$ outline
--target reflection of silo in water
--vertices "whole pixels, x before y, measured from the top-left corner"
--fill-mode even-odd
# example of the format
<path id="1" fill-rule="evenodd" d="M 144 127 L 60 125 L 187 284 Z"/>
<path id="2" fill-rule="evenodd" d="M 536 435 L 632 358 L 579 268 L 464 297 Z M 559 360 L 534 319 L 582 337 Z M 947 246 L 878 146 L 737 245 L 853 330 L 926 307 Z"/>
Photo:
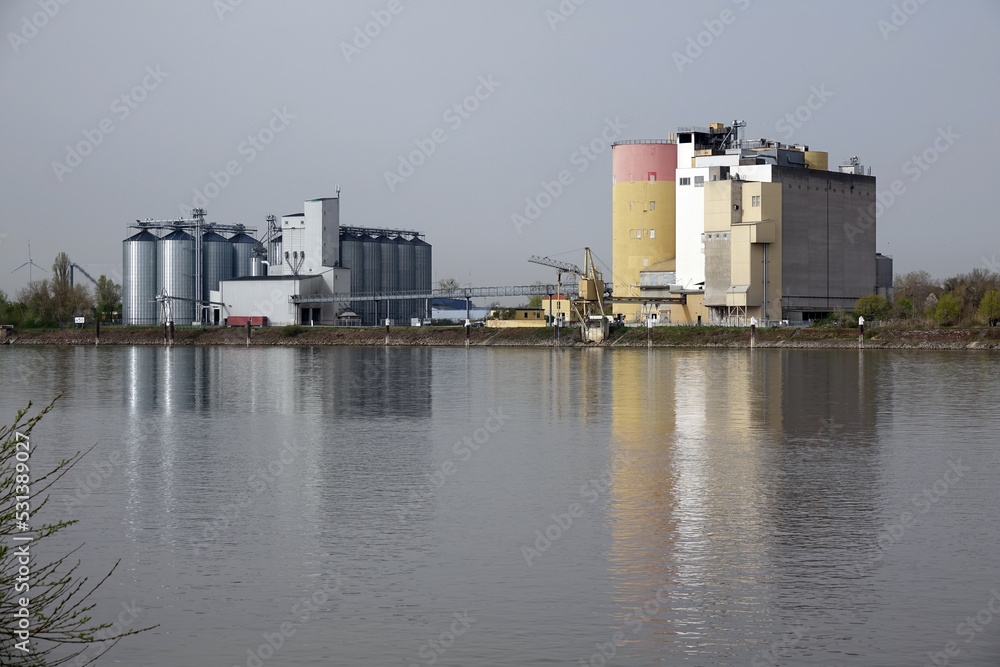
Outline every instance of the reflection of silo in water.
<path id="1" fill-rule="evenodd" d="M 252 275 L 252 251 L 258 242 L 246 233 L 242 232 L 228 239 L 232 249 L 232 273 L 231 277 L 238 278 Z"/>
<path id="2" fill-rule="evenodd" d="M 379 236 L 378 240 L 381 253 L 381 291 L 386 292 L 394 292 L 399 290 L 398 247 L 394 241 L 386 236 Z M 398 319 L 399 309 L 399 302 L 391 299 L 387 304 L 388 311 L 386 316 L 394 320 Z"/>
<path id="3" fill-rule="evenodd" d="M 157 293 L 161 293 L 165 290 L 167 295 L 175 298 L 170 303 L 173 314 L 173 320 L 178 323 L 190 324 L 194 318 L 194 240 L 189 234 L 179 229 L 159 239 L 157 246 Z"/>
<path id="4" fill-rule="evenodd" d="M 154 300 L 157 293 L 157 237 L 145 229 L 123 241 L 122 319 L 125 325 L 154 325 L 159 321 L 159 305 Z"/>
<path id="5" fill-rule="evenodd" d="M 415 247 L 408 241 L 401 237 L 397 237 L 395 241 L 398 263 L 399 287 L 400 291 L 411 291 L 415 290 Z M 410 319 L 419 316 L 413 299 L 397 301 L 399 305 L 399 313 L 398 317 L 402 320 L 400 324 L 409 324 Z"/>
<path id="6" fill-rule="evenodd" d="M 143 346 L 133 346 L 127 348 L 123 368 L 123 395 L 132 419 L 149 419 L 151 415 L 143 413 L 155 410 L 159 404 L 157 398 L 159 386 L 155 380 L 158 376 L 158 363 L 161 349 L 157 347 Z"/>
<path id="7" fill-rule="evenodd" d="M 677 537 L 677 475 L 676 471 L 673 354 L 669 351 L 630 351 L 611 355 L 611 382 L 612 448 L 607 465 L 609 471 L 613 470 L 609 517 L 613 540 L 609 555 L 617 584 L 616 601 L 621 608 L 638 607 L 659 586 L 676 581 L 677 571 L 674 555 Z"/>
<path id="8" fill-rule="evenodd" d="M 365 292 L 365 256 L 362 238 L 354 234 L 341 232 L 340 237 L 340 255 L 341 266 L 351 269 L 350 291 L 356 294 Z M 351 302 L 350 309 L 359 315 L 363 314 L 362 302 Z"/>
<path id="9" fill-rule="evenodd" d="M 220 281 L 227 280 L 233 277 L 233 249 L 229 240 L 215 232 L 210 231 L 203 234 L 202 240 L 203 272 L 203 290 L 202 295 L 204 300 L 209 300 L 210 291 L 218 290 Z"/>

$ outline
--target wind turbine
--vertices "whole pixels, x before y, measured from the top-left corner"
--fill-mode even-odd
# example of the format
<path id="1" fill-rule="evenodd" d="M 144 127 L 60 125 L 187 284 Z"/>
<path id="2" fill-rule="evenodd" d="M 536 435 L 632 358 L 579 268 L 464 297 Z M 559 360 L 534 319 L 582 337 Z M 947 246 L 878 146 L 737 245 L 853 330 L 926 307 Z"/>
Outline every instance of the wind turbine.
<path id="1" fill-rule="evenodd" d="M 28 245 L 28 261 L 24 263 L 15 269 L 10 272 L 13 273 L 27 266 L 29 269 L 29 285 L 32 281 L 32 267 L 38 268 L 44 272 L 46 271 L 41 267 L 34 263 L 31 256 L 30 245 L 30 239 Z"/>

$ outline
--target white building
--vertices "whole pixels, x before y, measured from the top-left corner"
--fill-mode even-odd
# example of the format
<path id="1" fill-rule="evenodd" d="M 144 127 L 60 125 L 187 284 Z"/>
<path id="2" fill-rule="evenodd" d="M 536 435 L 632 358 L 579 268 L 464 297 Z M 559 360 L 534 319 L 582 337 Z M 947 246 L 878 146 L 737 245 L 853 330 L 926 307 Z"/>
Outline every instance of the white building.
<path id="1" fill-rule="evenodd" d="M 219 290 L 210 292 L 214 310 L 213 319 L 220 323 L 231 318 L 266 318 L 269 325 L 306 324 L 334 324 L 347 305 L 342 303 L 321 303 L 299 307 L 292 300 L 293 296 L 343 294 L 351 292 L 350 269 L 339 266 L 339 198 L 322 198 L 304 202 L 304 213 L 282 216 L 282 263 L 269 268 L 268 275 L 220 281 Z"/>

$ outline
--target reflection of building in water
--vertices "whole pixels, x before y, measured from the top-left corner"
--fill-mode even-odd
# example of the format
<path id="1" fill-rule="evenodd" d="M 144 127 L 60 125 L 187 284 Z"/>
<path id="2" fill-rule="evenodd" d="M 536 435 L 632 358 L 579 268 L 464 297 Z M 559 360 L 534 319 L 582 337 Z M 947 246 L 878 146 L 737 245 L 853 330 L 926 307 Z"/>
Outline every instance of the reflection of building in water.
<path id="1" fill-rule="evenodd" d="M 612 456 L 614 471 L 610 493 L 609 520 L 613 541 L 609 555 L 615 587 L 614 599 L 622 614 L 613 622 L 620 626 L 624 614 L 636 612 L 657 588 L 677 580 L 677 560 L 673 557 L 677 535 L 677 474 L 675 440 L 675 362 L 678 355 L 671 351 L 622 351 L 615 351 L 612 361 Z"/>
<path id="2" fill-rule="evenodd" d="M 853 351 L 832 362 L 828 351 L 659 351 L 651 352 L 615 352 L 612 412 L 615 453 L 633 456 L 629 464 L 615 468 L 609 516 L 613 539 L 610 554 L 620 617 L 635 611 L 666 583 L 669 600 L 643 632 L 643 636 L 679 633 L 669 641 L 688 647 L 701 641 L 738 643 L 740 634 L 755 632 L 773 623 L 773 603 L 790 580 L 805 579 L 807 589 L 816 575 L 816 559 L 835 570 L 840 554 L 857 548 L 861 539 L 873 540 L 877 526 L 869 518 L 877 514 L 875 440 L 876 399 L 873 373 L 866 373 Z M 858 512 L 829 511 L 846 504 Z M 823 549 L 822 557 L 810 558 L 811 549 Z"/>

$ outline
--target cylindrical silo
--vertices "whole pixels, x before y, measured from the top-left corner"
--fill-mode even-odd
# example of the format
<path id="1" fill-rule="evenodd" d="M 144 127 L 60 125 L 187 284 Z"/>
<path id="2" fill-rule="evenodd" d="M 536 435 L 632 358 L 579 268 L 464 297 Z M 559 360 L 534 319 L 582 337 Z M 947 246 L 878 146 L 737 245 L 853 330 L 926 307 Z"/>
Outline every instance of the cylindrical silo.
<path id="1" fill-rule="evenodd" d="M 232 249 L 232 273 L 231 277 L 237 278 L 252 275 L 252 270 L 251 259 L 254 246 L 257 244 L 257 241 L 247 234 L 242 232 L 228 239 Z"/>
<path id="2" fill-rule="evenodd" d="M 381 244 L 376 237 L 367 236 L 361 237 L 364 250 L 364 275 L 363 292 L 370 294 L 381 291 Z M 376 303 L 368 301 L 364 303 L 363 323 L 370 326 L 380 324 L 376 320 Z M 384 319 L 384 308 L 380 307 L 380 311 Z"/>
<path id="3" fill-rule="evenodd" d="M 399 291 L 398 247 L 392 238 L 383 235 L 378 237 L 381 254 L 381 291 L 386 293 Z M 394 320 L 398 320 L 399 308 L 399 302 L 394 299 L 383 303 L 383 310 L 389 309 L 385 316 Z"/>
<path id="4" fill-rule="evenodd" d="M 157 237 L 145 229 L 123 241 L 122 323 L 126 325 L 156 325 L 158 320 L 159 304 L 154 301 L 157 293 Z"/>
<path id="5" fill-rule="evenodd" d="M 165 290 L 167 295 L 175 298 L 170 301 L 174 322 L 188 324 L 194 321 L 194 239 L 187 233 L 179 229 L 159 239 L 157 246 L 157 294 Z"/>
<path id="6" fill-rule="evenodd" d="M 691 187 L 680 193 L 675 189 L 679 144 L 661 142 L 614 144 L 612 152 L 613 183 L 612 188 L 612 276 L 605 275 L 606 280 L 613 280 L 614 296 L 637 296 L 640 274 L 644 267 L 675 259 L 678 277 L 683 273 L 682 264 L 689 259 L 691 263 L 689 276 L 702 275 L 693 282 L 704 282 L 704 247 L 701 240 L 704 227 L 700 216 L 688 216 L 695 224 L 689 224 L 686 231 L 676 228 L 675 210 L 695 210 L 682 207 L 677 195 L 693 197 L 685 206 L 703 207 L 704 192 Z M 627 303 L 615 305 L 615 313 L 624 315 L 628 321 L 641 317 L 642 306 Z M 679 256 L 677 244 L 684 239 L 691 244 Z M 694 147 L 689 143 L 685 151 Z M 681 166 L 690 167 L 681 160 Z"/>
<path id="7" fill-rule="evenodd" d="M 411 291 L 415 289 L 415 249 L 409 241 L 400 236 L 394 240 L 397 247 L 399 284 L 398 289 L 402 291 Z M 411 318 L 419 315 L 416 306 L 417 301 L 410 299 L 399 301 L 399 317 L 402 324 L 409 324 Z"/>
<path id="8" fill-rule="evenodd" d="M 203 275 L 203 287 L 202 298 L 206 301 L 210 299 L 210 291 L 219 289 L 219 282 L 233 277 L 233 247 L 228 239 L 213 231 L 203 233 L 202 239 Z"/>
<path id="9" fill-rule="evenodd" d="M 351 269 L 350 291 L 355 294 L 363 292 L 365 276 L 364 265 L 364 249 L 362 238 L 354 234 L 342 232 L 340 236 L 340 262 L 342 266 Z M 352 302 L 349 308 L 361 316 L 363 307 L 362 302 Z"/>
<path id="10" fill-rule="evenodd" d="M 414 248 L 414 273 L 415 285 L 414 289 L 428 291 L 432 289 L 432 260 L 431 245 L 419 238 L 415 237 L 410 243 Z M 420 303 L 421 317 L 425 314 L 423 301 Z"/>
<path id="11" fill-rule="evenodd" d="M 271 241 L 268 252 L 269 272 L 274 275 L 278 274 L 276 267 L 282 263 L 282 236 L 277 234 Z"/>

